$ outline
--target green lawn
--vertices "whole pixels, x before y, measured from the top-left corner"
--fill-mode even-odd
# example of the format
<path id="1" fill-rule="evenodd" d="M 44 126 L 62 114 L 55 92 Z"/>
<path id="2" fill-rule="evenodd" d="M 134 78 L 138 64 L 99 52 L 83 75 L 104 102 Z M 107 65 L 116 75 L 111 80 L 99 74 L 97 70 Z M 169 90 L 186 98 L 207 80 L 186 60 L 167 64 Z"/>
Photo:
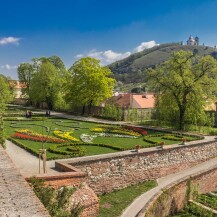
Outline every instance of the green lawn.
<path id="1" fill-rule="evenodd" d="M 122 150 L 129 149 L 135 149 L 135 146 L 138 145 L 145 148 L 146 147 L 157 146 L 148 142 L 144 141 L 144 136 L 140 136 L 136 138 L 127 138 L 107 137 L 96 136 L 96 132 L 92 132 L 91 129 L 101 127 L 102 124 L 93 123 L 89 122 L 79 121 L 69 119 L 57 118 L 53 118 L 41 120 L 27 119 L 23 118 L 23 120 L 14 120 L 5 121 L 5 135 L 9 138 L 14 134 L 16 130 L 27 129 L 31 130 L 36 133 L 47 135 L 48 134 L 47 129 L 50 129 L 50 133 L 49 136 L 54 136 L 54 130 L 71 131 L 73 134 L 69 134 L 80 141 L 77 143 L 81 143 L 80 134 L 87 134 L 91 136 L 95 136 L 92 141 L 92 143 L 97 144 L 104 144 L 110 147 L 105 147 L 95 146 L 90 144 L 88 145 L 82 144 L 82 146 L 86 151 L 85 155 L 89 156 L 90 155 L 103 154 L 115 152 Z M 18 139 L 16 137 L 16 141 L 23 147 L 26 147 L 37 154 L 38 151 L 42 146 L 41 142 L 37 142 L 28 140 Z M 176 144 L 181 143 L 181 141 L 167 140 L 157 136 L 157 135 L 162 133 L 154 131 L 147 131 L 148 135 L 152 135 L 151 140 L 155 142 L 165 142 L 165 145 Z M 62 158 L 66 158 L 71 157 L 62 154 L 52 153 L 47 151 L 47 160 Z M 56 144 L 50 143 L 45 143 L 45 148 L 47 149 Z M 20 112 L 19 107 L 12 108 L 12 111 Z M 58 147 L 59 150 L 66 151 L 67 147 Z M 108 125 L 115 127 L 119 127 L 121 126 Z"/>
<path id="2" fill-rule="evenodd" d="M 142 183 L 125 188 L 121 190 L 116 191 L 100 196 L 100 217 L 118 217 L 122 213 L 125 208 L 133 202 L 133 200 L 145 192 L 157 186 L 157 183 L 154 181 L 147 181 Z"/>

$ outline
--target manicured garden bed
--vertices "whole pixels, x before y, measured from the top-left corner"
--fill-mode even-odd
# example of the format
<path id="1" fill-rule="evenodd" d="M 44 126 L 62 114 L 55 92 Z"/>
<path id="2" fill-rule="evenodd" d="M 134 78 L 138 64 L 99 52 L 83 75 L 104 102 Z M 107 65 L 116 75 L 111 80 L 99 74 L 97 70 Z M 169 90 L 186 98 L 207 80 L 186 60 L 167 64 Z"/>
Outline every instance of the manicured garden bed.
<path id="1" fill-rule="evenodd" d="M 165 145 L 176 144 L 182 144 L 183 135 L 177 135 L 147 130 L 139 127 L 123 126 L 101 124 L 67 119 L 59 118 L 51 118 L 35 117 L 31 118 L 11 117 L 7 114 L 4 120 L 5 120 L 5 130 L 7 138 L 8 138 L 21 147 L 38 156 L 38 150 L 44 146 L 47 150 L 47 158 L 48 160 L 92 155 L 109 153 L 126 150 L 135 149 L 136 146 L 142 148 L 159 146 L 162 141 Z M 197 137 L 188 136 L 184 136 L 187 141 L 190 141 L 198 139 Z"/>

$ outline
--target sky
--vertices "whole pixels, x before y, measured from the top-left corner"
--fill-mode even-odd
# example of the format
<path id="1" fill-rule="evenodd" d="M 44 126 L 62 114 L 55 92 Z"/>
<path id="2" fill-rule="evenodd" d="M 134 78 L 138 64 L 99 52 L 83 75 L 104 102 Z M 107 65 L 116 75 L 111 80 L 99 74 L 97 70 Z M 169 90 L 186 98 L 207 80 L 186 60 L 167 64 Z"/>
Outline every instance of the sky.
<path id="1" fill-rule="evenodd" d="M 112 0 L 9 0 L 1 0 L 0 15 L 0 73 L 17 80 L 17 68 L 20 63 L 25 62 L 31 62 L 31 58 L 44 57 L 55 55 L 60 57 L 68 69 L 77 60 L 82 57 L 89 56 L 100 59 L 103 65 L 107 65 L 115 61 L 126 57 L 135 52 L 141 51 L 159 44 L 182 41 L 185 43 L 190 35 L 199 37 L 201 44 L 212 46 L 217 45 L 217 24 L 216 20 L 217 0 Z"/>

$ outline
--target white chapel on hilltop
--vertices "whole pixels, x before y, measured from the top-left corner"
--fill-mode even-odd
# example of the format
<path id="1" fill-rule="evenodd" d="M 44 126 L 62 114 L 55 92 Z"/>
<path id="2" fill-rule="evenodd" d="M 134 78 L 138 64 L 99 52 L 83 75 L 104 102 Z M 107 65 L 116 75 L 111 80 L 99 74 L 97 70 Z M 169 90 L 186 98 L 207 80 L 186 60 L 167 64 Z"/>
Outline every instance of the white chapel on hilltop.
<path id="1" fill-rule="evenodd" d="M 198 46 L 199 44 L 199 38 L 197 36 L 194 38 L 190 35 L 189 39 L 187 41 L 187 45 L 189 45 Z"/>

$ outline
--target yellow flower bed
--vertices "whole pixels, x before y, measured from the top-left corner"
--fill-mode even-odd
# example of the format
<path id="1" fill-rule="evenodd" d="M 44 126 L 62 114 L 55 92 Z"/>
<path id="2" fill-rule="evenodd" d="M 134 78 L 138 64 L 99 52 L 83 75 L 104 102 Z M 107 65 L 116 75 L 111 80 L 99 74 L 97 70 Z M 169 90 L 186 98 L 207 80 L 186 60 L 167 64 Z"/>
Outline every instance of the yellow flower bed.
<path id="1" fill-rule="evenodd" d="M 75 142 L 79 142 L 79 139 L 76 138 L 71 136 L 70 133 L 71 135 L 72 131 L 67 131 L 63 132 L 65 131 L 56 130 L 52 133 L 54 133 L 54 135 L 60 138 L 71 141 Z"/>
<path id="2" fill-rule="evenodd" d="M 132 130 L 120 129 L 113 129 L 115 130 L 111 130 L 110 133 L 121 134 L 133 136 L 137 136 L 138 137 L 142 135 L 140 134 L 139 133 Z"/>
<path id="3" fill-rule="evenodd" d="M 92 128 L 91 131 L 94 132 L 101 133 L 105 132 L 109 133 L 118 134 L 127 135 L 139 137 L 141 136 L 141 134 L 132 130 L 130 130 L 118 127 L 113 129 L 108 127 L 109 128 L 98 127 L 96 128 Z"/>
<path id="4" fill-rule="evenodd" d="M 107 130 L 104 128 L 99 127 L 97 128 L 92 128 L 91 131 L 94 132 L 105 132 Z"/>

